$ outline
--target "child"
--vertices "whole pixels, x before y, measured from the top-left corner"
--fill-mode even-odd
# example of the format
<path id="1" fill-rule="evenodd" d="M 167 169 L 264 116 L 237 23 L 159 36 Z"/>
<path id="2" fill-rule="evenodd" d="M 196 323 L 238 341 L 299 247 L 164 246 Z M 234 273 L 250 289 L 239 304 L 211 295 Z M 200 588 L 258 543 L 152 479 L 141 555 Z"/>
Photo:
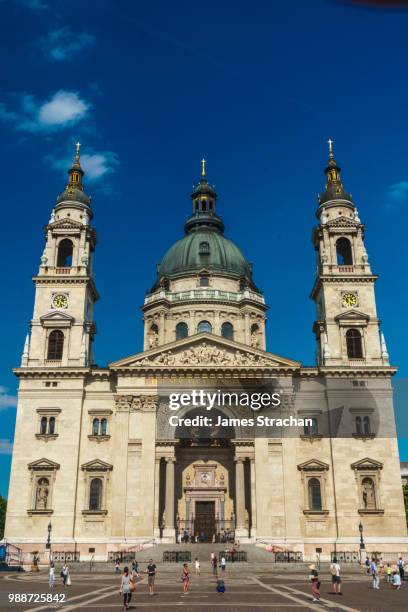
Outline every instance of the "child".
<path id="1" fill-rule="evenodd" d="M 195 570 L 196 576 L 200 576 L 200 562 L 197 556 L 195 559 Z"/>
<path id="2" fill-rule="evenodd" d="M 392 569 L 389 563 L 387 563 L 386 570 L 386 581 L 387 583 L 391 583 L 392 581 Z"/>
<path id="3" fill-rule="evenodd" d="M 224 580 L 220 579 L 217 580 L 216 590 L 218 593 L 223 594 L 225 591 L 225 585 Z"/>
<path id="4" fill-rule="evenodd" d="M 190 575 L 188 565 L 189 564 L 185 563 L 183 565 L 181 580 L 182 580 L 182 593 L 185 595 L 189 593 L 189 589 Z"/>

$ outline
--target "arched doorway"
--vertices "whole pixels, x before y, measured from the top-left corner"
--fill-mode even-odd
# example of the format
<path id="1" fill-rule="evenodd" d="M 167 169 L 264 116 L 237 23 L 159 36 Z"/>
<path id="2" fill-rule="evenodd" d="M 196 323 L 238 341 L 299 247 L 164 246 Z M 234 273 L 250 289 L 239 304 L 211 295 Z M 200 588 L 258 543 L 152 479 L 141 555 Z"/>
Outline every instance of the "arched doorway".
<path id="1" fill-rule="evenodd" d="M 176 448 L 176 472 L 175 477 L 176 509 L 176 534 L 179 542 L 198 542 L 233 541 L 235 534 L 235 517 L 234 513 L 235 495 L 234 450 L 232 441 L 235 437 L 234 427 L 213 427 L 180 427 L 176 429 L 175 436 L 178 440 Z M 212 409 L 211 414 L 212 422 L 216 423 L 221 412 Z M 202 409 L 188 411 L 188 417 L 202 415 Z"/>

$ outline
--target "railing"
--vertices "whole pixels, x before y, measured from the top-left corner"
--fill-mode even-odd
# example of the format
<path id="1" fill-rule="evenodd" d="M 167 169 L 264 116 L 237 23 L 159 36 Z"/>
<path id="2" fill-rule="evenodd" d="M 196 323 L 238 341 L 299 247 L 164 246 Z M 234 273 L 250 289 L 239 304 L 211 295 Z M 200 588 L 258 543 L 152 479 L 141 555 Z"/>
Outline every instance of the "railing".
<path id="1" fill-rule="evenodd" d="M 62 360 L 45 360 L 45 366 L 52 367 L 56 367 L 61 366 L 62 362 Z"/>
<path id="2" fill-rule="evenodd" d="M 358 366 L 365 365 L 366 362 L 364 358 L 360 358 L 362 359 L 349 359 L 347 363 L 347 365 L 352 366 Z"/>
<path id="3" fill-rule="evenodd" d="M 237 302 L 247 299 L 263 304 L 265 303 L 264 297 L 252 291 L 245 291 L 237 293 L 212 289 L 193 289 L 193 290 L 178 292 L 160 291 L 147 296 L 144 303 L 148 304 L 156 301 L 162 299 L 172 302 L 196 300 L 215 300 Z"/>
<path id="4" fill-rule="evenodd" d="M 352 265 L 338 265 L 338 271 L 341 273 L 351 273 L 355 271 L 354 266 Z"/>
<path id="5" fill-rule="evenodd" d="M 223 556 L 227 562 L 247 562 L 247 553 L 246 551 L 231 549 L 233 550 L 223 550 L 219 552 L 219 554 L 218 558 L 221 559 Z"/>
<path id="6" fill-rule="evenodd" d="M 186 563 L 191 562 L 191 551 L 163 551 L 163 562 L 182 563 Z"/>
<path id="7" fill-rule="evenodd" d="M 303 562 L 303 553 L 300 551 L 284 551 L 282 552 L 278 552 L 274 553 L 274 559 L 275 563 L 289 563 L 291 562 L 296 563 Z"/>
<path id="8" fill-rule="evenodd" d="M 80 552 L 78 551 L 52 551 L 51 555 L 54 562 L 80 562 Z"/>
<path id="9" fill-rule="evenodd" d="M 357 551 L 332 551 L 331 555 L 332 562 L 335 557 L 339 563 L 359 563 L 360 561 L 360 553 Z"/>
<path id="10" fill-rule="evenodd" d="M 56 274 L 67 275 L 71 274 L 72 267 L 57 267 L 55 270 Z"/>

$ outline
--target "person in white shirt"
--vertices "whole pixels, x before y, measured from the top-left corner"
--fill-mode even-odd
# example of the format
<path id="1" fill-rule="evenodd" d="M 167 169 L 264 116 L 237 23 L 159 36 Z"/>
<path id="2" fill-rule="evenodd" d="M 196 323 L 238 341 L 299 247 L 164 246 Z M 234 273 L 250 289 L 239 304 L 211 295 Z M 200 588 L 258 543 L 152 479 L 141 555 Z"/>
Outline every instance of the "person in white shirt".
<path id="1" fill-rule="evenodd" d="M 330 566 L 330 571 L 332 578 L 332 593 L 341 595 L 341 584 L 340 565 L 339 565 L 336 557 L 333 557 L 333 560 Z"/>
<path id="2" fill-rule="evenodd" d="M 196 556 L 195 561 L 195 570 L 196 576 L 199 576 L 200 574 L 200 562 L 198 558 Z"/>
<path id="3" fill-rule="evenodd" d="M 400 574 L 396 571 L 393 572 L 392 581 L 392 587 L 396 589 L 396 590 L 400 590 L 401 586 L 401 579 Z"/>

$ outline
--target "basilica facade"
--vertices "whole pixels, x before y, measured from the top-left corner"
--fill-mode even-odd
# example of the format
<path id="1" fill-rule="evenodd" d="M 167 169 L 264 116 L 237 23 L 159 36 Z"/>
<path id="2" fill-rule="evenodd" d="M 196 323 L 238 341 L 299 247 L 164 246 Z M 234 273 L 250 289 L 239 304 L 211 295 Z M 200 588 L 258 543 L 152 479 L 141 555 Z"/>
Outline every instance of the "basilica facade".
<path id="1" fill-rule="evenodd" d="M 36 277 L 34 310 L 20 365 L 14 372 L 19 379 L 19 395 L 5 538 L 27 552 L 44 549 L 49 523 L 52 528 L 53 551 L 76 551 L 84 558 L 106 559 L 112 551 L 130 549 L 141 543 L 174 543 L 182 536 L 198 533 L 204 541 L 214 541 L 228 533 L 232 538 L 312 555 L 319 548 L 327 557 L 333 550 L 358 551 L 361 523 L 367 551 L 400 551 L 408 544 L 394 417 L 391 379 L 396 370 L 390 363 L 375 304 L 375 280 L 364 242 L 364 228 L 351 196 L 345 191 L 330 144 L 324 193 L 319 198 L 312 242 L 317 258 L 311 297 L 316 305 L 315 335 L 316 361 L 312 367 L 267 351 L 265 330 L 267 305 L 254 280 L 252 268 L 238 247 L 224 235 L 224 224 L 217 210 L 217 193 L 207 180 L 205 163 L 191 196 L 192 212 L 184 227 L 184 236 L 166 252 L 143 304 L 144 350 L 103 367 L 94 365 L 92 346 L 95 333 L 94 306 L 99 297 L 92 273 L 97 241 L 90 198 L 85 194 L 78 146 L 65 191 L 58 198 L 45 229 L 45 247 Z M 234 425 L 222 428 L 171 427 L 169 393 L 189 389 L 274 389 L 282 399 L 278 413 L 308 418 L 308 424 L 293 431 L 256 431 L 239 420 L 249 409 L 232 403 L 214 408 L 213 417 L 229 417 Z M 176 412 L 179 417 L 198 416 L 197 408 L 185 404 Z M 263 413 L 276 414 L 272 406 Z"/>

